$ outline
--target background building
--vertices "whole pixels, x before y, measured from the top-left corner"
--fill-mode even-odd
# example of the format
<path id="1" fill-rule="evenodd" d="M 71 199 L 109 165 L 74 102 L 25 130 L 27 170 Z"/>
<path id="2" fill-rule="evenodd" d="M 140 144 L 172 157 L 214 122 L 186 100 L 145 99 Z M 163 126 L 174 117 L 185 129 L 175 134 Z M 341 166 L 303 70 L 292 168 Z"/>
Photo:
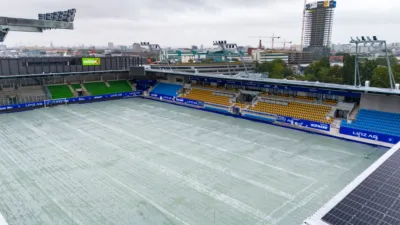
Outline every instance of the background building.
<path id="1" fill-rule="evenodd" d="M 312 54 L 305 54 L 311 56 L 311 59 L 302 59 L 306 61 L 311 61 L 318 60 L 323 57 L 329 57 L 330 53 L 330 49 L 334 11 L 336 7 L 336 1 L 320 1 L 307 4 L 306 3 L 303 34 L 303 52 Z"/>
<path id="2" fill-rule="evenodd" d="M 134 43 L 132 46 L 132 51 L 135 52 L 141 52 L 141 45 L 138 43 Z"/>
<path id="3" fill-rule="evenodd" d="M 288 54 L 279 52 L 269 52 L 264 50 L 258 49 L 256 50 L 252 50 L 252 56 L 253 60 L 257 61 L 260 63 L 266 62 L 270 62 L 277 59 L 281 59 L 282 60 L 286 63 L 288 63 L 289 59 L 289 58 Z"/>

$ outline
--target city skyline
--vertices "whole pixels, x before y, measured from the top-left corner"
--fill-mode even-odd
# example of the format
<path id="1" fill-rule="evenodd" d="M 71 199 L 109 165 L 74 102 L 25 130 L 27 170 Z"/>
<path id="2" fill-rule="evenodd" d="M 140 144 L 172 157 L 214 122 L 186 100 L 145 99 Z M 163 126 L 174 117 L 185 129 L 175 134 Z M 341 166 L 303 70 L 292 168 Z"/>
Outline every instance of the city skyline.
<path id="1" fill-rule="evenodd" d="M 303 1 L 288 0 L 284 2 L 280 1 L 249 1 L 245 2 L 220 0 L 217 5 L 214 1 L 203 0 L 191 1 L 149 1 L 119 0 L 117 4 L 111 5 L 100 0 L 95 4 L 74 0 L 66 2 L 59 0 L 21 0 L 17 2 L 10 2 L 2 16 L 30 18 L 37 18 L 37 13 L 42 13 L 62 10 L 73 7 L 78 9 L 75 21 L 75 30 L 58 30 L 46 31 L 42 34 L 38 33 L 26 33 L 10 32 L 4 44 L 8 46 L 23 45 L 49 46 L 51 41 L 56 46 L 90 45 L 105 46 L 109 42 L 119 45 L 130 45 L 135 42 L 146 41 L 157 43 L 163 46 L 178 47 L 202 44 L 206 47 L 211 46 L 213 40 L 223 39 L 243 45 L 257 45 L 258 39 L 249 36 L 270 36 L 274 33 L 283 38 L 276 41 L 276 46 L 280 46 L 283 39 L 300 45 Z M 353 0 L 345 2 L 338 1 L 334 19 L 332 43 L 348 43 L 350 36 L 375 35 L 390 42 L 396 42 L 400 40 L 400 36 L 395 29 L 400 23 L 396 18 L 396 13 L 400 8 L 400 3 L 388 0 L 374 1 Z M 262 45 L 269 46 L 269 39 L 264 39 Z"/>

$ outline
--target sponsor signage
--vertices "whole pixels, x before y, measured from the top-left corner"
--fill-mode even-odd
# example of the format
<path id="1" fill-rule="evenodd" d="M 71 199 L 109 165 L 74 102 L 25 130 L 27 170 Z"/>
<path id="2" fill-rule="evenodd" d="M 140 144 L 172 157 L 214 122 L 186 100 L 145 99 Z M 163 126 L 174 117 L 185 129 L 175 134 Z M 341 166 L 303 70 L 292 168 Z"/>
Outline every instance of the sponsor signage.
<path id="1" fill-rule="evenodd" d="M 319 130 L 328 131 L 330 130 L 330 124 L 321 123 L 317 122 L 300 119 L 291 118 L 291 117 L 278 116 L 276 119 L 276 121 L 289 124 L 296 126 L 305 127 Z"/>
<path id="2" fill-rule="evenodd" d="M 374 132 L 366 131 L 358 129 L 350 128 L 345 126 L 341 126 L 339 130 L 340 133 L 343 134 L 361 138 L 366 139 L 377 141 L 381 141 L 382 142 L 395 144 L 399 142 L 400 141 L 400 137 L 396 136 L 389 135 L 385 134 L 382 134 Z"/>
<path id="3" fill-rule="evenodd" d="M 82 58 L 82 65 L 85 66 L 97 66 L 101 65 L 101 63 L 100 58 Z"/>
<path id="4" fill-rule="evenodd" d="M 314 9 L 318 7 L 318 2 L 314 2 L 310 3 L 310 9 Z"/>
<path id="5" fill-rule="evenodd" d="M 4 106 L 0 106 L 0 111 L 15 109 L 19 109 L 37 107 L 42 107 L 46 105 L 54 105 L 68 103 L 82 101 L 88 101 L 98 99 L 117 98 L 115 97 L 121 98 L 139 96 L 143 94 L 142 91 L 136 91 L 134 92 L 125 92 L 113 94 L 100 95 L 94 96 L 87 96 L 76 98 L 57 99 L 55 100 L 46 100 L 39 102 L 34 102 L 22 104 L 17 104 Z"/>
<path id="6" fill-rule="evenodd" d="M 203 106 L 204 104 L 204 103 L 200 101 L 190 100 L 192 99 L 180 98 L 176 98 L 175 101 L 178 102 L 187 104 L 197 106 Z"/>

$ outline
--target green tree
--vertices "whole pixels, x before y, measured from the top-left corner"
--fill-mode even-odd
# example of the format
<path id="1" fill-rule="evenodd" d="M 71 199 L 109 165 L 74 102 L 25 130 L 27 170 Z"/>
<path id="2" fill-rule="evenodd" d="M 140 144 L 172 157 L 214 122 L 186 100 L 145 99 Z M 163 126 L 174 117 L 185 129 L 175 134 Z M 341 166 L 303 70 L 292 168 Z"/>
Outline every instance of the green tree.
<path id="1" fill-rule="evenodd" d="M 342 80 L 344 84 L 348 84 L 350 85 L 354 83 L 354 73 L 355 57 L 348 54 L 344 54 L 344 59 L 342 71 Z"/>
<path id="2" fill-rule="evenodd" d="M 375 60 L 368 60 L 368 59 L 364 61 L 359 63 L 359 68 L 361 79 L 362 84 L 363 84 L 368 80 L 370 81 L 373 75 L 374 71 L 377 67 L 378 66 Z"/>
<path id="3" fill-rule="evenodd" d="M 384 57 L 380 57 L 375 60 L 377 64 L 378 65 L 383 66 L 387 66 L 387 61 L 385 55 Z M 389 55 L 389 61 L 391 66 L 397 65 L 398 63 L 398 62 L 397 58 L 393 55 Z"/>
<path id="4" fill-rule="evenodd" d="M 384 66 L 380 66 L 376 68 L 375 69 L 371 78 L 371 86 L 375 87 L 388 88 L 389 88 L 389 81 L 388 72 L 388 68 Z"/>
<path id="5" fill-rule="evenodd" d="M 193 61 L 194 60 L 190 59 L 189 58 L 188 63 L 193 63 Z"/>

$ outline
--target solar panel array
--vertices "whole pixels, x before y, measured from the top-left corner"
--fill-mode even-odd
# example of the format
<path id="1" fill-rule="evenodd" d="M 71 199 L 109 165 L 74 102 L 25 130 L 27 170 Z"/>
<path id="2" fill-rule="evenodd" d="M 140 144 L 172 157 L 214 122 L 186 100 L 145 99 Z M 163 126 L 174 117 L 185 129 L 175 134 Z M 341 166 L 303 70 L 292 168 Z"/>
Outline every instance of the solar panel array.
<path id="1" fill-rule="evenodd" d="M 322 217 L 322 220 L 331 225 L 400 225 L 400 151 L 397 151 L 383 163 L 371 174 L 333 208 L 328 213 Z"/>
<path id="2" fill-rule="evenodd" d="M 38 15 L 38 19 L 41 20 L 45 20 L 60 21 L 69 22 L 73 22 L 75 17 L 76 11 L 76 9 L 70 9 L 66 11 L 60 11 L 51 13 L 39 14 Z"/>

